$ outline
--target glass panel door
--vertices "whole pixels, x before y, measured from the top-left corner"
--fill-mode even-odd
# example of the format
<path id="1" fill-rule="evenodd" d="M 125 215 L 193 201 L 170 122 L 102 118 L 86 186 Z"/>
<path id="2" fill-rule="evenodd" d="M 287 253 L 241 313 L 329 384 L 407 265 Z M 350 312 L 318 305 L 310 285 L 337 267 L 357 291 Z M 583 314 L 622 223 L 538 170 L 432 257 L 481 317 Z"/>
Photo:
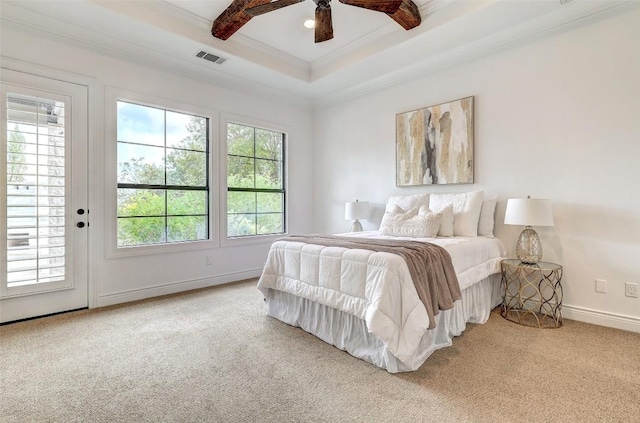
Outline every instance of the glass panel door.
<path id="1" fill-rule="evenodd" d="M 1 120 L 0 170 L 0 240 L 0 321 L 4 322 L 86 307 L 88 303 L 87 258 L 88 233 L 87 186 L 87 87 L 3 69 L 0 96 Z"/>

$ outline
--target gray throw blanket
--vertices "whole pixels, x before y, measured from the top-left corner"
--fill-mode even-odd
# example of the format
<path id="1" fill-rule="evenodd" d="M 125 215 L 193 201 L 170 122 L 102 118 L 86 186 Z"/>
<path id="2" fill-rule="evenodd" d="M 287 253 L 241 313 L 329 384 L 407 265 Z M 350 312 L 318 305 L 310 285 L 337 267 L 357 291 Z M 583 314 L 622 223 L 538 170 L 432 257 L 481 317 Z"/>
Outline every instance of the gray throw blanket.
<path id="1" fill-rule="evenodd" d="M 429 329 L 435 328 L 435 316 L 439 311 L 452 308 L 455 301 L 461 298 L 461 292 L 450 254 L 443 248 L 434 244 L 415 241 L 397 240 L 388 240 L 327 235 L 292 235 L 279 239 L 285 241 L 292 241 L 325 246 L 368 250 L 395 254 L 403 257 L 406 262 L 417 292 L 426 309 L 429 319 Z"/>

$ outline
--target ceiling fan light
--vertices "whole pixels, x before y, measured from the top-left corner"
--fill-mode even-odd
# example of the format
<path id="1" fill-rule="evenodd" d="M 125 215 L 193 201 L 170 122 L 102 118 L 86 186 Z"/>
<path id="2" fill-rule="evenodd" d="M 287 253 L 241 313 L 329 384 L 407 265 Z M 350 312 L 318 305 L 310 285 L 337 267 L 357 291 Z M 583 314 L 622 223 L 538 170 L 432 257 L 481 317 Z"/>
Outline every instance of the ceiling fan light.
<path id="1" fill-rule="evenodd" d="M 305 28 L 311 29 L 315 28 L 315 20 L 313 19 L 306 19 L 303 24 Z"/>

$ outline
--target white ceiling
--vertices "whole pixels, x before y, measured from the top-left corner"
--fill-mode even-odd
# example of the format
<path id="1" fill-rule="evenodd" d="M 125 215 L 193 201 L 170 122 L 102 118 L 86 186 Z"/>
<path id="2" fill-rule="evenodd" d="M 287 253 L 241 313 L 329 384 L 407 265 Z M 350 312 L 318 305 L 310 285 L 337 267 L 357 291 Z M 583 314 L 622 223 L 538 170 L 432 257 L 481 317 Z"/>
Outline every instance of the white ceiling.
<path id="1" fill-rule="evenodd" d="M 237 89 L 287 96 L 298 101 L 327 102 L 337 101 L 520 43 L 583 20 L 595 17 L 608 10 L 631 2 L 619 0 L 414 0 L 422 15 L 422 25 L 407 32 L 385 14 L 331 1 L 334 39 L 315 44 L 312 31 L 303 27 L 303 21 L 314 16 L 315 4 L 310 0 L 253 18 L 226 41 L 215 38 L 210 33 L 212 21 L 230 4 L 230 0 L 1 0 L 2 23 L 42 33 L 109 54 L 143 62 Z M 223 64 L 215 64 L 194 57 L 201 49 L 227 59 Z"/>

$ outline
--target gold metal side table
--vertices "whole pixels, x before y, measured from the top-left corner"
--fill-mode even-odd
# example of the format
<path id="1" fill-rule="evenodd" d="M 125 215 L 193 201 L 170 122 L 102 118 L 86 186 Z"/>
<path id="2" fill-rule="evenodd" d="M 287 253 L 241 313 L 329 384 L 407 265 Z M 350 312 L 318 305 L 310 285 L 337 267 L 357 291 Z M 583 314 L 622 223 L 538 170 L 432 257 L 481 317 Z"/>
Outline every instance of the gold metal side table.
<path id="1" fill-rule="evenodd" d="M 539 262 L 535 264 L 526 264 L 516 259 L 508 259 L 501 262 L 501 272 L 503 299 L 501 307 L 501 316 L 510 321 L 528 326 L 546 328 L 557 328 L 562 326 L 562 316 L 561 309 L 563 297 L 561 282 L 563 267 L 558 264 L 547 262 Z"/>

